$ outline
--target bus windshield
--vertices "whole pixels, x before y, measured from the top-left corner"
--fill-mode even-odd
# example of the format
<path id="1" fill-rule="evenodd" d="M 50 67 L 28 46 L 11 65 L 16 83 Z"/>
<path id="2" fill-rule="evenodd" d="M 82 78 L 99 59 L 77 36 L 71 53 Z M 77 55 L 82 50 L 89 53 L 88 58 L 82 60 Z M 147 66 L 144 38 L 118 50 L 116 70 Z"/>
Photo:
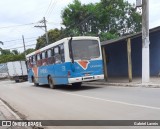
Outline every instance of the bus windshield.
<path id="1" fill-rule="evenodd" d="M 97 40 L 72 40 L 72 46 L 73 56 L 74 60 L 89 60 L 91 59 L 100 57 L 100 55 L 99 44 Z"/>

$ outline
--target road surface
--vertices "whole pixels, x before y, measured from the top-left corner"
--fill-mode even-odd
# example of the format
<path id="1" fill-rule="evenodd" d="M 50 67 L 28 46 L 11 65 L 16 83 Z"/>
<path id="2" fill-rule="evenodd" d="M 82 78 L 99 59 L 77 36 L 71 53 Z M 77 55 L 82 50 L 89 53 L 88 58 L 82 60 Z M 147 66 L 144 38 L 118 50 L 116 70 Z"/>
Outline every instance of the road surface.
<path id="1" fill-rule="evenodd" d="M 80 89 L 75 88 L 71 88 L 66 86 L 60 86 L 56 89 L 50 89 L 48 85 L 44 85 L 37 87 L 33 86 L 33 84 L 26 82 L 21 83 L 17 83 L 10 81 L 0 81 L 0 98 L 6 101 L 10 105 L 17 111 L 25 116 L 26 119 L 35 120 L 160 120 L 160 89 L 158 88 L 127 87 L 100 86 L 94 85 L 91 86 L 87 85 L 83 85 Z M 135 129 L 139 128 L 150 129 L 152 128 L 157 129 L 160 127 L 82 127 L 85 128 L 93 128 L 97 129 L 101 128 L 108 129 L 119 129 L 123 128 L 128 129 Z M 76 127 L 60 127 L 62 128 L 71 129 Z M 61 128 L 59 127 L 54 127 L 54 129 Z"/>

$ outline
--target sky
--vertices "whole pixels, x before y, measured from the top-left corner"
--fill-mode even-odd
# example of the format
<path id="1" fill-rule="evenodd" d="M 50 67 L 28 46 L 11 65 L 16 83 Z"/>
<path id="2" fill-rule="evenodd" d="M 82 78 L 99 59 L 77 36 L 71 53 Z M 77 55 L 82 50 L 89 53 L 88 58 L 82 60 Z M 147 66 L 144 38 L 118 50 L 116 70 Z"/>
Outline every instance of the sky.
<path id="1" fill-rule="evenodd" d="M 29 48 L 35 48 L 36 40 L 38 37 L 44 34 L 44 29 L 42 28 L 37 28 L 33 26 L 38 25 L 42 25 L 38 22 L 41 21 L 45 16 L 46 18 L 48 31 L 49 29 L 60 28 L 62 25 L 61 16 L 61 12 L 70 2 L 71 4 L 73 0 L 0 0 L 0 40 L 5 44 L 3 45 L 0 44 L 0 48 L 13 50 L 14 49 L 22 52 L 23 48 L 22 35 L 24 35 L 25 42 L 27 50 Z M 150 28 L 154 28 L 155 27 L 160 26 L 160 19 L 159 15 L 160 9 L 160 4 L 159 0 L 150 0 Z M 83 4 L 100 2 L 99 1 L 101 0 L 80 0 Z M 132 4 L 136 2 L 136 0 L 126 0 L 131 3 L 133 3 Z"/>

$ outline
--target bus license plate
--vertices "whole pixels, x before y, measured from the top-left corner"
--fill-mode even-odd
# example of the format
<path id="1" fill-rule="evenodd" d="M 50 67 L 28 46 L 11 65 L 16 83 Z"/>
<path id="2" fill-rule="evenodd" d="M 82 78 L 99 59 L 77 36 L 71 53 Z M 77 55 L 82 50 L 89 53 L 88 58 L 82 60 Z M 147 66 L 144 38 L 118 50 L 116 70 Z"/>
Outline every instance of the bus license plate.
<path id="1" fill-rule="evenodd" d="M 85 74 L 85 76 L 90 76 L 90 74 Z"/>

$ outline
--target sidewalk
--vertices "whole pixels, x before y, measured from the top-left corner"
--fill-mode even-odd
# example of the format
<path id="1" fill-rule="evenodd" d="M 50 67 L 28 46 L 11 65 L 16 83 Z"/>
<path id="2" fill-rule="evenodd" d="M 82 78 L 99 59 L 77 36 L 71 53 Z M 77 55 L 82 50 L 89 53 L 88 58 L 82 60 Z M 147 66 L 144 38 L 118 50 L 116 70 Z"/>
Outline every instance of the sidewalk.
<path id="1" fill-rule="evenodd" d="M 127 77 L 115 77 L 113 78 L 109 78 L 108 81 L 102 80 L 95 81 L 91 82 L 84 82 L 84 84 L 97 85 L 101 85 L 112 86 L 116 86 L 131 87 L 140 87 L 155 88 L 160 88 L 160 77 L 151 77 L 150 82 L 145 84 L 142 84 L 141 78 L 133 78 L 133 81 L 131 82 L 129 82 Z"/>
<path id="2" fill-rule="evenodd" d="M 8 107 L 0 98 L 0 122 L 10 120 L 21 120 L 21 118 Z M 0 126 L 0 129 L 32 129 L 29 127 L 30 128 L 23 127 L 19 127 L 15 126 L 15 127 L 4 126 Z M 2 124 L 1 122 L 0 125 Z"/>

